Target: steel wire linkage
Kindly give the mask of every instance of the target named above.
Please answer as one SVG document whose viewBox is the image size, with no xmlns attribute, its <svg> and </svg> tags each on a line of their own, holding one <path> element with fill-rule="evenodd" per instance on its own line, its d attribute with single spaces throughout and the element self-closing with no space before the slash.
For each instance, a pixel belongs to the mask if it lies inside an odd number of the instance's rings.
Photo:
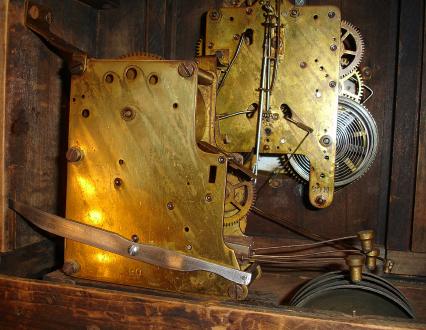
<svg viewBox="0 0 426 330">
<path fill-rule="evenodd" d="M 311 243 L 296 244 L 273 246 L 255 247 L 250 250 L 250 255 L 244 259 L 262 264 L 275 264 L 304 263 L 308 264 L 316 262 L 324 262 L 343 261 L 350 255 L 357 255 L 368 258 L 373 250 L 372 245 L 370 250 L 366 251 L 363 245 L 361 232 L 356 235 L 345 236 L 331 239 L 326 238 L 312 232 L 307 229 L 283 219 L 268 214 L 257 207 L 253 207 L 254 213 L 268 220 L 280 225 L 289 230 L 308 239 L 315 241 Z M 319 251 L 305 254 L 290 254 L 296 252 L 319 247 L 323 245 L 335 246 L 336 250 Z M 361 249 L 343 241 L 358 239 L 361 241 Z M 377 254 L 374 258 L 381 261 L 386 269 L 389 260 L 381 257 Z M 317 257 L 318 255 L 333 254 L 333 256 L 323 257 Z M 374 234 L 371 234 L 370 240 L 371 245 Z M 336 256 L 335 254 L 344 254 L 345 254 Z"/>
<path fill-rule="evenodd" d="M 264 35 L 263 52 L 260 87 L 259 89 L 260 95 L 258 121 L 256 136 L 255 155 L 255 162 L 253 166 L 253 171 L 256 176 L 258 172 L 258 166 L 260 154 L 260 146 L 262 130 L 262 123 L 264 110 L 268 114 L 270 111 L 270 98 L 273 85 L 277 74 L 274 72 L 271 81 L 271 62 L 274 62 L 274 71 L 278 69 L 278 63 L 279 46 L 280 40 L 278 39 L 280 26 L 279 21 L 280 14 L 279 9 L 279 0 L 277 0 L 275 10 L 268 1 L 263 7 L 265 19 L 264 25 L 265 29 Z M 277 43 L 274 59 L 271 55 L 272 43 L 272 28 L 275 27 L 276 29 L 275 33 L 277 38 Z"/>
</svg>

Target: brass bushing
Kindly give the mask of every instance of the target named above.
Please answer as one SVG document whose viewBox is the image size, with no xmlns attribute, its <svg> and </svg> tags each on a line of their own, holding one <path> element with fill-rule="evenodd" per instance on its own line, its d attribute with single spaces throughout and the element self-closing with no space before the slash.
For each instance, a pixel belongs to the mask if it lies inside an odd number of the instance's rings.
<svg viewBox="0 0 426 330">
<path fill-rule="evenodd" d="M 388 274 L 391 273 L 393 266 L 394 268 L 394 264 L 393 260 L 389 259 L 387 260 L 386 261 L 384 267 L 384 273 Z"/>
<path fill-rule="evenodd" d="M 357 235 L 359 239 L 361 242 L 361 246 L 362 250 L 364 253 L 368 253 L 373 250 L 374 246 L 374 236 L 375 238 L 374 231 L 372 230 L 365 230 L 364 231 L 360 231 Z"/>
<path fill-rule="evenodd" d="M 83 159 L 84 155 L 83 151 L 78 147 L 74 146 L 69 148 L 66 154 L 66 158 L 68 161 L 69 162 L 77 162 Z"/>
<path fill-rule="evenodd" d="M 80 267 L 79 263 L 73 260 L 67 260 L 69 261 L 65 261 L 63 266 L 62 269 L 63 273 L 66 275 L 70 276 L 80 271 Z"/>
<path fill-rule="evenodd" d="M 350 278 L 352 282 L 356 283 L 361 281 L 362 279 L 362 272 L 365 259 L 366 258 L 362 255 L 350 255 L 346 257 L 346 263 L 350 270 Z"/>
<path fill-rule="evenodd" d="M 368 269 L 371 270 L 375 270 L 377 266 L 377 258 L 380 254 L 380 250 L 378 248 L 374 248 L 373 250 L 366 254 L 366 264 Z"/>
</svg>

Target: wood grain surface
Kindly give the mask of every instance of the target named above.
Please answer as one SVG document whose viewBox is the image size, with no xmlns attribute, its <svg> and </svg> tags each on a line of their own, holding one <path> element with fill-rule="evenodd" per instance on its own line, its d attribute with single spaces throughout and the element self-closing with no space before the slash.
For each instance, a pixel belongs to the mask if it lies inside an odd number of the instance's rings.
<svg viewBox="0 0 426 330">
<path fill-rule="evenodd" d="M 296 312 L 286 308 L 256 307 L 245 304 L 238 304 L 193 297 L 189 299 L 156 296 L 145 294 L 128 293 L 64 284 L 58 284 L 0 276 L 0 325 L 2 329 L 56 329 L 60 328 L 73 329 L 121 329 L 144 328 L 167 329 L 174 328 L 211 329 L 342 329 L 422 329 L 426 325 L 412 323 L 348 317 L 325 314 Z"/>
</svg>

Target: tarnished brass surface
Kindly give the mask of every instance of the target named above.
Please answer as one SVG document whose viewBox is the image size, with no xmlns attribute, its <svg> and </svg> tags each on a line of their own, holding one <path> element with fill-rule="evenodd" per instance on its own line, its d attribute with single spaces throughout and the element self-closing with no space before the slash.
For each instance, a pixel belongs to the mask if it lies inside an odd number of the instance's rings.
<svg viewBox="0 0 426 330">
<path fill-rule="evenodd" d="M 350 270 L 350 277 L 352 282 L 356 283 L 361 281 L 362 279 L 362 273 L 365 260 L 365 256 L 360 254 L 358 255 L 348 255 L 346 258 L 346 263 Z"/>
<path fill-rule="evenodd" d="M 311 165 L 309 192 L 310 203 L 321 208 L 329 206 L 333 199 L 334 181 L 336 126 L 338 103 L 338 88 L 340 60 L 340 12 L 338 8 L 329 6 L 306 6 L 294 8 L 290 2 L 284 1 L 281 7 L 281 28 L 280 52 L 277 78 L 271 97 L 271 118 L 264 118 L 261 146 L 261 152 L 269 154 L 292 154 L 307 133 L 303 130 L 283 118 L 282 105 L 286 104 L 292 111 L 292 119 L 314 129 L 296 152 L 309 157 Z M 219 61 L 226 64 L 232 59 L 241 34 L 248 29 L 253 29 L 253 44 L 244 43 L 217 98 L 217 115 L 247 110 L 251 104 L 258 104 L 262 55 L 263 51 L 264 21 L 263 11 L 258 1 L 252 8 L 223 8 L 209 12 L 207 16 L 205 44 L 205 55 L 221 54 Z M 249 152 L 254 148 L 257 122 L 257 113 L 250 119 L 244 114 L 217 121 L 216 134 L 217 146 L 229 152 Z M 326 145 L 321 142 L 324 136 L 330 138 L 332 144 Z M 269 131 L 269 135 L 265 134 L 265 129 Z"/>
<path fill-rule="evenodd" d="M 224 265 L 239 269 L 234 252 L 224 244 L 222 234 L 227 160 L 220 155 L 203 152 L 196 145 L 195 114 L 197 95 L 197 70 L 189 77 L 183 77 L 178 73 L 179 61 L 147 61 L 135 60 L 90 60 L 83 75 L 72 77 L 69 138 L 69 146 L 79 148 L 84 154 L 84 159 L 68 164 L 67 216 L 114 232 L 133 240 L 154 245 Z M 75 242 L 66 240 L 65 259 L 78 263 L 81 267 L 75 276 L 90 279 L 176 291 L 194 292 L 226 296 L 231 282 L 208 272 L 178 272 L 135 261 Z M 244 297 L 248 289 L 243 288 Z M 213 168 L 216 173 L 212 179 Z"/>
</svg>

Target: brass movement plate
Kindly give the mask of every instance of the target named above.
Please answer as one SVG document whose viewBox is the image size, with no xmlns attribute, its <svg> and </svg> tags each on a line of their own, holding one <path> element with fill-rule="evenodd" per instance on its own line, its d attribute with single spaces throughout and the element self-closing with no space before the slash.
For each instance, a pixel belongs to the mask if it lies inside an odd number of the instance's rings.
<svg viewBox="0 0 426 330">
<path fill-rule="evenodd" d="M 336 126 L 338 103 L 338 88 L 340 60 L 340 12 L 337 7 L 325 6 L 312 6 L 294 7 L 289 1 L 284 1 L 281 6 L 281 29 L 280 52 L 277 79 L 271 97 L 271 117 L 263 119 L 263 129 L 261 145 L 261 154 L 292 154 L 307 133 L 283 118 L 282 105 L 287 105 L 291 110 L 293 119 L 313 129 L 296 153 L 305 155 L 309 158 L 311 166 L 309 189 L 309 197 L 312 204 L 321 208 L 329 206 L 333 200 L 334 181 Z M 229 63 L 235 52 L 241 34 L 249 29 L 253 31 L 252 44 L 243 42 L 241 50 L 222 88 L 218 94 L 216 111 L 218 115 L 247 110 L 251 104 L 258 104 L 264 36 L 264 13 L 258 1 L 254 6 L 247 8 L 220 8 L 219 15 L 213 15 L 211 10 L 207 15 L 205 43 L 205 55 L 223 54 L 222 62 Z M 254 148 L 258 116 L 257 112 L 252 118 L 240 115 L 217 121 L 216 143 L 221 148 L 229 152 L 249 152 Z M 329 137 L 332 142 L 328 147 L 320 143 L 322 137 Z M 323 203 L 318 203 L 319 198 L 323 198 Z"/>
<path fill-rule="evenodd" d="M 223 225 L 224 199 L 227 163 L 219 160 L 218 155 L 203 152 L 196 146 L 195 115 L 197 95 L 197 72 L 187 79 L 178 74 L 179 61 L 105 60 L 89 60 L 83 76 L 72 76 L 69 137 L 69 146 L 79 148 L 84 154 L 83 159 L 69 164 L 66 217 L 112 231 L 130 239 L 138 237 L 140 243 L 147 243 L 234 268 L 239 269 L 235 254 L 223 242 Z M 81 267 L 76 277 L 167 290 L 204 293 L 214 295 L 227 295 L 230 282 L 216 275 L 205 272 L 182 272 L 169 270 L 136 261 L 75 242 L 66 240 L 65 259 L 76 261 Z"/>
</svg>

